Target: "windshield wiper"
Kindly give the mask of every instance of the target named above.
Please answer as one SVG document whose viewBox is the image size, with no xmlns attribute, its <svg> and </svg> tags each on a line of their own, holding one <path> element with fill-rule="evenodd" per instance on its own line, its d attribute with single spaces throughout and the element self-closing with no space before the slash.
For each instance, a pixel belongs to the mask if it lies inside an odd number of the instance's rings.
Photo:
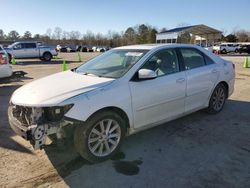
<svg viewBox="0 0 250 188">
<path fill-rule="evenodd" d="M 84 75 L 88 75 L 93 76 L 102 77 L 102 76 L 94 74 L 89 72 L 85 72 L 85 73 L 82 74 Z"/>
</svg>

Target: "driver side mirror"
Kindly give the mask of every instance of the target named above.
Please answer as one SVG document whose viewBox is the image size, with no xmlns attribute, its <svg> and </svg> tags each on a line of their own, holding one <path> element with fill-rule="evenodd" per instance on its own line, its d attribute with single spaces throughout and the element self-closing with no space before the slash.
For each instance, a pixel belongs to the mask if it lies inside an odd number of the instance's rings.
<svg viewBox="0 0 250 188">
<path fill-rule="evenodd" d="M 140 69 L 138 72 L 138 76 L 139 80 L 144 80 L 153 79 L 157 77 L 157 75 L 153 70 L 147 69 Z"/>
</svg>

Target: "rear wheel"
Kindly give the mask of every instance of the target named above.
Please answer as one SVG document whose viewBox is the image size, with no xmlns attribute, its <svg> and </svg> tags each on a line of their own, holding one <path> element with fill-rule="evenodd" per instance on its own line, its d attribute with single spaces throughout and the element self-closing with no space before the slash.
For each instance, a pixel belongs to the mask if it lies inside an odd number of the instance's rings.
<svg viewBox="0 0 250 188">
<path fill-rule="evenodd" d="M 222 110 L 226 99 L 227 93 L 227 91 L 224 85 L 222 84 L 220 84 L 216 86 L 211 96 L 209 103 L 209 107 L 207 108 L 207 112 L 211 114 L 215 114 L 221 111 Z"/>
<path fill-rule="evenodd" d="M 50 61 L 52 58 L 52 57 L 51 53 L 47 52 L 44 53 L 42 58 L 46 61 Z"/>
<path fill-rule="evenodd" d="M 111 111 L 104 111 L 96 114 L 92 117 L 84 124 L 76 127 L 74 137 L 74 141 L 77 152 L 84 158 L 91 162 L 96 162 L 105 160 L 109 158 L 117 151 L 118 151 L 121 144 L 125 136 L 125 121 L 117 114 Z"/>
</svg>

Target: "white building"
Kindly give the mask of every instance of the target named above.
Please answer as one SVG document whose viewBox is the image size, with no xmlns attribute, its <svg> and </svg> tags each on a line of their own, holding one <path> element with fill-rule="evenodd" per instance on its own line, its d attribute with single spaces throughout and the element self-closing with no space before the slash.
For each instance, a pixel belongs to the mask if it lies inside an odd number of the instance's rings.
<svg viewBox="0 0 250 188">
<path fill-rule="evenodd" d="M 202 25 L 197 25 L 182 27 L 172 29 L 156 34 L 156 42 L 159 43 L 192 43 L 199 44 L 204 46 L 208 46 L 220 41 L 222 37 L 222 32 L 216 29 L 209 27 L 205 25 L 201 24 Z"/>
</svg>

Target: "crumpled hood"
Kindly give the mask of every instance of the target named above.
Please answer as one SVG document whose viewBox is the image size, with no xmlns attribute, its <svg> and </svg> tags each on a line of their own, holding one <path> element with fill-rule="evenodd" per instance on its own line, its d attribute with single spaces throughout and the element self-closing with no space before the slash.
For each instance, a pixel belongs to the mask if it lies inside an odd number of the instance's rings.
<svg viewBox="0 0 250 188">
<path fill-rule="evenodd" d="M 13 104 L 27 106 L 51 106 L 56 105 L 61 102 L 69 98 L 83 93 L 89 91 L 102 87 L 112 82 L 115 79 L 106 78 L 102 78 L 94 76 L 88 75 L 83 75 L 69 71 L 68 71 L 58 73 L 36 80 L 21 87 L 14 92 L 11 98 L 11 101 Z"/>
</svg>

